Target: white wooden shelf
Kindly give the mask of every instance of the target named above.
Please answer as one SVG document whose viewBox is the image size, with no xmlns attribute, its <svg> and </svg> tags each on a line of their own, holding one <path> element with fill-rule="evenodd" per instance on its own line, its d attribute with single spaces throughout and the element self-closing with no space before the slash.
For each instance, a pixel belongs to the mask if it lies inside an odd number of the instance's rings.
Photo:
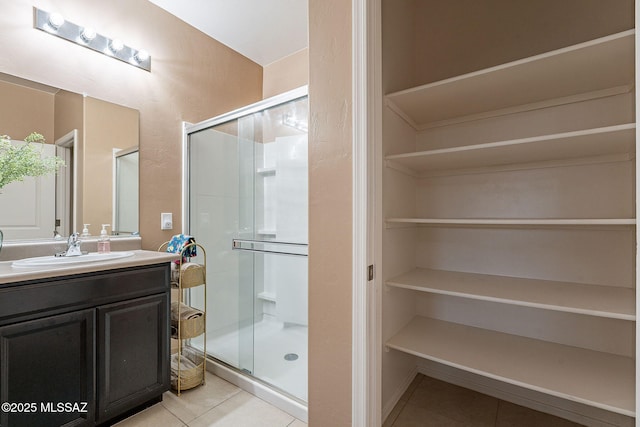
<svg viewBox="0 0 640 427">
<path fill-rule="evenodd" d="M 635 369 L 635 361 L 631 358 L 513 335 L 417 316 L 404 328 L 386 343 L 387 347 L 501 381 L 628 416 L 635 417 Z"/>
<path fill-rule="evenodd" d="M 612 286 L 603 286 L 584 284 L 481 274 L 417 268 L 399 276 L 390 279 L 385 283 L 389 286 L 424 292 L 449 295 L 473 299 L 512 304 L 522 306 L 634 321 L 635 319 L 635 289 Z"/>
<path fill-rule="evenodd" d="M 608 218 L 600 219 L 596 218 L 574 219 L 551 219 L 533 218 L 511 219 L 458 218 L 386 218 L 387 225 L 394 224 L 434 225 L 447 226 L 630 226 L 636 224 L 636 220 L 631 218 Z"/>
<path fill-rule="evenodd" d="M 410 169 L 415 172 L 486 167 L 493 166 L 539 162 L 609 155 L 635 153 L 635 123 L 626 124 L 541 136 L 504 141 L 441 149 L 386 156 L 387 161 L 393 162 Z"/>
<path fill-rule="evenodd" d="M 487 112 L 508 113 L 512 107 L 522 110 L 528 104 L 530 109 L 537 108 L 536 104 L 553 99 L 569 98 L 595 92 L 622 88 L 624 92 L 630 90 L 634 83 L 634 29 L 624 32 L 474 72 L 386 95 L 387 104 L 417 129 L 460 117 L 476 118 L 480 115 L 492 116 Z"/>
</svg>

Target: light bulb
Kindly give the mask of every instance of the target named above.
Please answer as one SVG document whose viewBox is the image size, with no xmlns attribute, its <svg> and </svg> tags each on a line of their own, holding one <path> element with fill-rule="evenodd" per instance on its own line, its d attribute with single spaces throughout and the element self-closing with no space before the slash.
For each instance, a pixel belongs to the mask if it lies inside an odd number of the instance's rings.
<svg viewBox="0 0 640 427">
<path fill-rule="evenodd" d="M 56 30 L 60 28 L 65 22 L 65 21 L 62 15 L 54 12 L 54 13 L 49 14 L 48 23 L 48 24 L 52 29 Z"/>
<path fill-rule="evenodd" d="M 114 53 L 115 53 L 121 50 L 124 46 L 123 42 L 119 39 L 112 39 L 109 44 L 109 49 Z"/>
<path fill-rule="evenodd" d="M 93 40 L 96 36 L 96 32 L 93 28 L 89 27 L 85 27 L 82 31 L 81 36 L 82 40 L 87 43 Z"/>
<path fill-rule="evenodd" d="M 149 53 L 145 50 L 138 50 L 134 55 L 134 60 L 135 58 L 136 62 L 141 63 L 147 61 L 149 58 Z"/>
</svg>

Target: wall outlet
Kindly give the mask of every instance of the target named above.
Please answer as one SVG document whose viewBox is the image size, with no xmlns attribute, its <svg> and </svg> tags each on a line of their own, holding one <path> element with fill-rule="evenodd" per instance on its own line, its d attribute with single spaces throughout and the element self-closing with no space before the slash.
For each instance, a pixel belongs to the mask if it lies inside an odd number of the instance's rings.
<svg viewBox="0 0 640 427">
<path fill-rule="evenodd" d="M 172 213 L 161 213 L 161 230 L 170 230 L 173 228 Z"/>
</svg>

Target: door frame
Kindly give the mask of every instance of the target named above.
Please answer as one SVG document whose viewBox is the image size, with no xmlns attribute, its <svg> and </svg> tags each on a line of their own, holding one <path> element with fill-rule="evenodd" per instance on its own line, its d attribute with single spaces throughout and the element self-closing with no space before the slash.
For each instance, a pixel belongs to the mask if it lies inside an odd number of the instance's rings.
<svg viewBox="0 0 640 427">
<path fill-rule="evenodd" d="M 381 170 L 377 166 L 382 155 L 382 139 L 381 28 L 381 0 L 352 0 L 352 118 L 353 122 L 352 147 L 352 182 L 353 188 L 352 215 L 353 232 L 352 249 L 353 264 L 352 275 L 352 426 L 357 427 L 379 427 L 381 423 L 381 350 L 382 346 L 381 301 L 381 276 L 379 272 L 382 262 L 380 247 L 382 232 Z"/>
<path fill-rule="evenodd" d="M 62 158 L 67 166 L 56 175 L 56 198 L 55 202 L 56 220 L 64 218 L 60 230 L 57 225 L 55 229 L 64 236 L 71 234 L 77 226 L 77 174 L 78 130 L 74 129 L 55 141 L 56 151 L 56 155 Z M 68 212 L 70 207 L 73 212 Z M 71 223 L 66 223 L 68 218 Z M 71 198 L 71 203 L 68 202 Z"/>
</svg>

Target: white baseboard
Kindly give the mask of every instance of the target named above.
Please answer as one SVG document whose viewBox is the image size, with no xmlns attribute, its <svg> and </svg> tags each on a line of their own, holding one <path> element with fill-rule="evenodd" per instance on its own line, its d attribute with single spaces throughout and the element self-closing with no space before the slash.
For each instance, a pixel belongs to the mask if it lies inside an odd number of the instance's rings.
<svg viewBox="0 0 640 427">
<path fill-rule="evenodd" d="M 396 406 L 419 372 L 416 366 L 405 378 L 401 384 L 395 391 L 386 403 L 382 406 L 382 424 L 384 423 L 394 408 Z"/>
<path fill-rule="evenodd" d="M 603 410 L 586 405 L 566 400 L 485 377 L 422 359 L 418 361 L 417 372 L 438 379 L 519 405 L 566 419 L 590 427 L 633 427 L 636 419 L 633 418 Z"/>
</svg>

